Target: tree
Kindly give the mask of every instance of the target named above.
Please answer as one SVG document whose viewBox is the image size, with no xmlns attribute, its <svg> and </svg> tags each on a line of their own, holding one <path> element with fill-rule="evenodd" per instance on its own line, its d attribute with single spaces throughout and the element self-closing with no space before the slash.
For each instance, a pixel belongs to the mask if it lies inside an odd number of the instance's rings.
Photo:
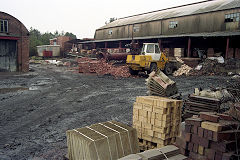
<svg viewBox="0 0 240 160">
<path fill-rule="evenodd" d="M 65 36 L 68 36 L 74 39 L 77 39 L 76 35 L 72 34 L 74 33 L 67 32 L 66 31 Z"/>
<path fill-rule="evenodd" d="M 110 18 L 109 23 L 113 22 L 114 21 L 118 19 L 116 18 L 112 17 L 114 18 Z"/>
<path fill-rule="evenodd" d="M 106 24 L 110 23 L 118 19 L 114 17 L 113 17 L 109 19 L 109 23 L 107 20 L 105 23 Z"/>
</svg>

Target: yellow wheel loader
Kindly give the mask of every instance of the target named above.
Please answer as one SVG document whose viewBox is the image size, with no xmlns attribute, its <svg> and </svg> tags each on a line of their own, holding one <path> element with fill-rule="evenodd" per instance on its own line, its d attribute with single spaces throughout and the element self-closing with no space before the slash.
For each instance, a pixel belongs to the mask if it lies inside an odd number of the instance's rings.
<svg viewBox="0 0 240 160">
<path fill-rule="evenodd" d="M 161 70 L 165 72 L 166 75 L 172 74 L 174 67 L 174 65 L 173 64 L 169 62 L 169 60 L 164 53 L 160 51 L 159 44 L 157 43 L 143 43 L 143 46 L 140 54 L 136 55 L 129 55 L 128 54 L 126 63 L 128 64 L 130 73 L 133 75 L 137 75 L 139 71 L 146 71 L 149 73 L 151 73 L 153 71 Z"/>
</svg>

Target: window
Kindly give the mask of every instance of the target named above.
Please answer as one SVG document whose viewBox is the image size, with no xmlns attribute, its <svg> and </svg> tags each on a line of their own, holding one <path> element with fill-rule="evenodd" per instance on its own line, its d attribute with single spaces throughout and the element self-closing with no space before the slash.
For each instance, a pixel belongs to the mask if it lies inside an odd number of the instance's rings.
<svg viewBox="0 0 240 160">
<path fill-rule="evenodd" d="M 154 44 L 149 44 L 148 43 L 146 52 L 149 53 L 154 53 Z"/>
<path fill-rule="evenodd" d="M 155 53 L 160 53 L 160 49 L 159 49 L 158 45 L 155 45 Z"/>
<path fill-rule="evenodd" d="M 170 21 L 169 24 L 169 28 L 176 28 L 178 25 L 178 21 Z"/>
<path fill-rule="evenodd" d="M 139 32 L 140 28 L 139 26 L 134 26 L 133 28 L 133 32 Z"/>
<path fill-rule="evenodd" d="M 112 29 L 111 31 L 110 29 L 108 32 L 108 35 L 112 35 L 113 33 Z"/>
<path fill-rule="evenodd" d="M 0 32 L 4 32 L 7 33 L 8 31 L 8 21 L 6 20 L 0 20 Z"/>
<path fill-rule="evenodd" d="M 225 22 L 239 22 L 240 13 L 229 13 L 231 14 L 226 14 L 225 17 Z"/>
</svg>

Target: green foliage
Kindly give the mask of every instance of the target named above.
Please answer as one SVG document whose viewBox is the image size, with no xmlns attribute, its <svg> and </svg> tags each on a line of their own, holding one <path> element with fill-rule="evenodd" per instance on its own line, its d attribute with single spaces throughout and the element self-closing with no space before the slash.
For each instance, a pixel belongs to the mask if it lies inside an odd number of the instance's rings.
<svg viewBox="0 0 240 160">
<path fill-rule="evenodd" d="M 29 48 L 30 56 L 36 56 L 37 54 L 37 47 L 35 46 L 44 45 L 48 45 L 49 43 L 49 39 L 55 38 L 61 36 L 69 36 L 73 38 L 74 39 L 78 38 L 73 33 L 67 32 L 65 33 L 63 30 L 60 34 L 57 30 L 53 33 L 50 32 L 42 33 L 36 29 L 33 29 L 31 26 L 30 31 L 30 44 Z"/>
<path fill-rule="evenodd" d="M 105 24 L 111 23 L 112 22 L 118 19 L 114 17 L 113 17 L 108 20 L 110 21 L 106 21 Z"/>
</svg>

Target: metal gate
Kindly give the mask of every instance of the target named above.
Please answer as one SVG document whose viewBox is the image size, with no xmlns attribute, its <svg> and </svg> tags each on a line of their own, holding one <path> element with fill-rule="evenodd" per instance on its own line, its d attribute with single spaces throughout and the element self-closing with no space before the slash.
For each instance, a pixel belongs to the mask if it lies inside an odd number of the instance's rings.
<svg viewBox="0 0 240 160">
<path fill-rule="evenodd" d="M 12 72 L 17 71 L 17 41 L 13 40 L 1 40 L 0 38 L 0 72 L 8 71 Z"/>
</svg>

